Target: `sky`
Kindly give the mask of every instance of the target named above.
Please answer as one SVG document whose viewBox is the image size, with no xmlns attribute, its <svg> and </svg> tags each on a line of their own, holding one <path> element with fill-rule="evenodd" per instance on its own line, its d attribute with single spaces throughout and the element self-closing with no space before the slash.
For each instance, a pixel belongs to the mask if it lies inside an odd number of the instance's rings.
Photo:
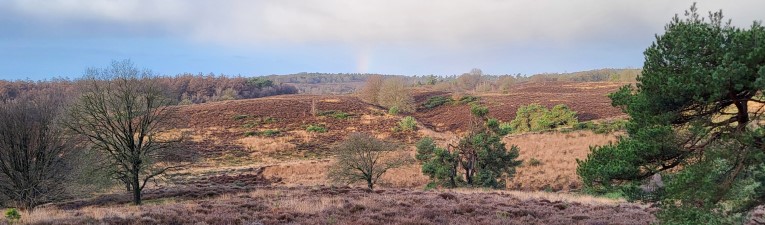
<svg viewBox="0 0 765 225">
<path fill-rule="evenodd" d="M 205 73 L 251 76 L 305 72 L 348 73 L 375 73 L 409 75 L 447 75 L 463 73 L 478 67 L 486 74 L 527 74 L 581 71 L 600 68 L 642 68 L 643 52 L 675 14 L 682 14 L 695 1 L 675 0 L 576 0 L 271 0 L 0 0 L 0 79 L 49 79 L 55 77 L 78 78 L 90 67 L 106 67 L 113 60 L 129 59 L 139 67 L 150 69 L 158 74 Z M 765 0 L 732 0 L 728 1 L 696 0 L 701 12 L 723 10 L 723 14 L 737 26 L 746 27 L 757 21 L 765 21 Z"/>
</svg>

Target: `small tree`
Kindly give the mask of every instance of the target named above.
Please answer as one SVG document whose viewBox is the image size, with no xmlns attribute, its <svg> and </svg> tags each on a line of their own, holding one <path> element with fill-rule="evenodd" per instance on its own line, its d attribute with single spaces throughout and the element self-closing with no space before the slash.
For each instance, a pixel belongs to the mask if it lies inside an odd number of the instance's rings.
<svg viewBox="0 0 765 225">
<path fill-rule="evenodd" d="M 379 140 L 372 136 L 362 133 L 353 133 L 337 147 L 338 154 L 335 162 L 331 167 L 328 174 L 329 178 L 335 182 L 346 183 L 352 183 L 362 181 L 366 182 L 368 188 L 371 190 L 382 175 L 390 169 L 398 167 L 404 164 L 408 161 L 409 156 L 405 155 L 399 155 L 391 157 L 386 157 L 386 154 L 396 149 L 396 145 Z"/>
<path fill-rule="evenodd" d="M 59 123 L 60 115 L 64 102 L 61 93 L 41 93 L 37 94 L 28 94 L 12 100 L 0 103 L 0 194 L 11 201 L 13 205 L 21 209 L 30 210 L 36 206 L 56 199 L 62 192 L 63 182 L 68 167 L 66 159 L 74 149 L 75 139 L 65 136 Z"/>
<path fill-rule="evenodd" d="M 765 202 L 765 116 L 763 94 L 765 90 L 765 28 L 758 21 L 747 28 L 736 28 L 723 19 L 721 12 L 710 13 L 708 18 L 702 18 L 694 4 L 685 14 L 686 18 L 674 17 L 665 27 L 665 34 L 657 35 L 655 42 L 644 51 L 645 63 L 636 87 L 627 86 L 610 95 L 613 105 L 619 107 L 630 116 L 626 135 L 616 143 L 595 147 L 585 160 L 578 160 L 577 174 L 581 177 L 586 189 L 596 192 L 617 190 L 634 194 L 635 198 L 647 201 L 659 202 L 663 209 L 658 216 L 663 224 L 733 224 L 731 220 Z M 665 186 L 650 195 L 634 187 L 659 173 Z"/>
<path fill-rule="evenodd" d="M 423 173 L 431 177 L 431 185 L 441 185 L 449 187 L 457 186 L 457 167 L 461 168 L 464 179 L 468 186 L 476 186 L 496 188 L 500 188 L 505 186 L 504 180 L 512 176 L 515 172 L 515 167 L 520 165 L 521 161 L 515 160 L 519 155 L 519 149 L 514 145 L 508 150 L 501 140 L 502 135 L 497 125 L 490 125 L 487 118 L 488 108 L 475 105 L 470 109 L 474 117 L 471 123 L 472 130 L 458 142 L 457 146 L 449 145 L 448 149 L 437 148 L 430 138 L 422 139 L 418 144 L 416 158 L 423 163 Z"/>
<path fill-rule="evenodd" d="M 100 151 L 109 156 L 108 166 L 113 170 L 114 179 L 124 183 L 126 187 L 133 195 L 133 203 L 141 205 L 141 192 L 149 181 L 165 172 L 172 167 L 158 165 L 157 162 L 162 159 L 176 140 L 163 140 L 158 138 L 157 134 L 165 130 L 164 122 L 168 119 L 167 112 L 169 102 L 154 81 L 155 76 L 149 70 L 139 70 L 129 61 L 113 61 L 111 67 L 100 69 L 89 69 L 81 87 L 83 92 L 78 102 L 71 107 L 67 128 L 87 138 L 94 149 Z"/>
<path fill-rule="evenodd" d="M 473 105 L 470 110 L 474 117 L 471 127 L 473 127 L 470 133 L 461 139 L 459 143 L 455 148 L 459 153 L 460 164 L 464 170 L 465 180 L 469 186 L 479 186 L 497 188 L 504 187 L 504 178 L 510 178 L 515 172 L 514 168 L 520 165 L 521 161 L 514 160 L 519 156 L 519 149 L 514 145 L 508 150 L 505 145 L 501 140 L 501 134 L 493 127 L 486 126 L 488 121 L 488 109 L 479 105 Z"/>
</svg>

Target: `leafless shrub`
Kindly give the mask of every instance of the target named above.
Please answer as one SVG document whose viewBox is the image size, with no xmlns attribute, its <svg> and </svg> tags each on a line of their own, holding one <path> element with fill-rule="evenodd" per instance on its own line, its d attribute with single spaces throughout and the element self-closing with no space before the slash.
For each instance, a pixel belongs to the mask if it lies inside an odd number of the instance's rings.
<svg viewBox="0 0 765 225">
<path fill-rule="evenodd" d="M 73 151 L 76 141 L 65 136 L 59 123 L 60 116 L 65 100 L 59 92 L 46 91 L 32 95 L 27 93 L 12 100 L 0 102 L 0 195 L 9 200 L 12 206 L 24 209 L 31 209 L 38 205 L 57 199 L 63 194 L 62 189 L 64 179 L 67 172 L 67 158 Z"/>
</svg>

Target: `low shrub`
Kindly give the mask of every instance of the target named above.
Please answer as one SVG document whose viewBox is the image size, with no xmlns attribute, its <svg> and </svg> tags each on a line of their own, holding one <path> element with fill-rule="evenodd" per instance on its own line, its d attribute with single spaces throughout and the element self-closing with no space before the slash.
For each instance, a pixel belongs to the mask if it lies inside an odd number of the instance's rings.
<svg viewBox="0 0 765 225">
<path fill-rule="evenodd" d="M 249 115 L 245 115 L 243 114 L 241 115 L 236 115 L 231 118 L 234 120 L 241 120 L 245 119 L 249 117 Z"/>
<path fill-rule="evenodd" d="M 256 136 L 258 133 L 255 131 L 248 131 L 244 133 L 244 135 L 245 137 Z"/>
<path fill-rule="evenodd" d="M 422 107 L 429 109 L 430 109 L 449 103 L 454 101 L 451 97 L 445 96 L 433 96 L 435 97 L 430 97 L 427 101 L 422 104 Z"/>
<path fill-rule="evenodd" d="M 417 123 L 414 117 L 410 116 L 405 116 L 398 124 L 397 129 L 394 129 L 394 131 L 412 131 L 416 130 L 416 127 Z"/>
<path fill-rule="evenodd" d="M 399 110 L 400 111 L 398 107 L 394 106 L 392 107 L 388 110 L 388 114 L 393 115 L 394 115 L 394 116 L 399 114 Z"/>
<path fill-rule="evenodd" d="M 512 127 L 509 122 L 502 122 L 499 124 L 499 128 L 500 134 L 505 135 L 512 133 Z"/>
<path fill-rule="evenodd" d="M 511 130 L 516 133 L 525 132 L 531 132 L 549 130 L 567 126 L 572 127 L 578 125 L 577 113 L 568 108 L 566 105 L 556 105 L 551 110 L 539 104 L 531 104 L 529 105 L 520 107 L 517 111 L 515 119 L 512 120 L 509 125 Z"/>
<path fill-rule="evenodd" d="M 487 119 L 486 126 L 491 129 L 498 134 L 502 136 L 504 136 L 512 132 L 512 128 L 509 123 L 505 122 L 501 122 L 497 119 L 493 118 Z M 477 112 L 480 113 L 482 112 Z"/>
<path fill-rule="evenodd" d="M 314 124 L 307 126 L 306 131 L 316 133 L 323 133 L 327 132 L 328 129 L 325 127 L 321 125 L 312 125 Z"/>
<path fill-rule="evenodd" d="M 542 165 L 542 162 L 539 160 L 535 158 L 530 158 L 528 161 L 528 165 L 531 166 L 538 166 Z"/>
<path fill-rule="evenodd" d="M 265 130 L 261 132 L 261 135 L 269 137 L 275 136 L 280 134 L 280 131 L 278 130 L 268 129 L 270 130 Z"/>
<path fill-rule="evenodd" d="M 476 101 L 480 100 L 479 97 L 468 95 L 461 97 L 458 102 L 462 104 L 466 104 L 474 102 L 478 102 Z"/>
<path fill-rule="evenodd" d="M 6 210 L 4 214 L 6 219 L 11 223 L 17 222 L 21 217 L 21 215 L 17 209 L 13 208 L 10 208 Z"/>
</svg>

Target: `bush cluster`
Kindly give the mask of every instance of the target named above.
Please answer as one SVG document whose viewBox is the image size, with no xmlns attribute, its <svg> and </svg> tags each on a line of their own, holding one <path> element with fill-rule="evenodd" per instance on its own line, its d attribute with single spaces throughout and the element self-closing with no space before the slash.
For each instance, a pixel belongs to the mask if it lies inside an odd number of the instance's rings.
<svg viewBox="0 0 765 225">
<path fill-rule="evenodd" d="M 396 125 L 398 126 L 394 128 L 394 131 L 402 131 L 406 132 L 411 131 L 415 131 L 417 123 L 414 117 L 410 116 L 406 116 Z"/>
<path fill-rule="evenodd" d="M 542 131 L 567 126 L 573 126 L 578 124 L 577 113 L 566 106 L 562 104 L 554 106 L 551 110 L 539 104 L 531 104 L 529 105 L 520 107 L 517 111 L 515 119 L 511 121 L 509 125 L 513 132 L 519 133 L 520 132 L 527 132 Z"/>
<path fill-rule="evenodd" d="M 450 103 L 454 101 L 451 97 L 445 96 L 433 96 L 435 97 L 430 97 L 427 101 L 422 104 L 422 107 L 429 109 L 435 108 L 445 104 Z"/>
</svg>

